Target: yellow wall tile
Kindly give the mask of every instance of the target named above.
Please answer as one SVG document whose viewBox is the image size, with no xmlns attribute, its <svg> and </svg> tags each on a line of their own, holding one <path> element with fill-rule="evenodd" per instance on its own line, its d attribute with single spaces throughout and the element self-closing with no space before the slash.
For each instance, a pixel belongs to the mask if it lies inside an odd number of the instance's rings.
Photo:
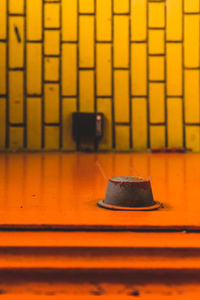
<svg viewBox="0 0 200 300">
<path fill-rule="evenodd" d="M 129 61 L 129 20 L 128 16 L 114 16 L 114 45 L 113 43 L 114 51 L 114 67 L 128 67 Z"/>
<path fill-rule="evenodd" d="M 116 150 L 121 151 L 125 151 L 130 149 L 130 130 L 129 126 L 121 126 L 117 125 L 119 126 L 115 126 L 115 132 L 116 146 Z"/>
<path fill-rule="evenodd" d="M 157 56 L 151 56 L 153 57 L 149 57 L 149 79 L 152 80 L 164 80 L 165 78 L 165 62 L 164 57 Z"/>
<path fill-rule="evenodd" d="M 149 86 L 149 93 L 150 111 L 150 122 L 154 123 L 158 123 L 166 121 L 165 120 L 165 88 L 163 83 L 150 83 Z"/>
<path fill-rule="evenodd" d="M 0 14 L 1 18 L 0 35 L 0 39 L 6 39 L 7 31 L 7 0 L 1 0 L 0 3 Z"/>
<path fill-rule="evenodd" d="M 146 16 L 147 12 L 147 0 L 134 0 L 132 1 L 131 10 L 131 40 L 135 41 L 146 40 L 147 34 L 147 20 Z"/>
<path fill-rule="evenodd" d="M 28 42 L 27 47 L 27 71 L 26 75 L 27 85 L 27 93 L 30 94 L 41 94 L 42 84 L 42 45 L 38 43 L 33 43 L 29 44 Z"/>
<path fill-rule="evenodd" d="M 7 74 L 6 69 L 6 44 L 4 43 L 0 43 L 0 94 L 5 94 L 6 92 L 6 72 Z"/>
<path fill-rule="evenodd" d="M 104 114 L 104 134 L 103 138 L 99 141 L 99 145 L 98 149 L 101 150 L 111 150 L 112 148 L 112 114 L 111 99 L 107 98 L 98 98 L 97 101 L 97 111 Z"/>
<path fill-rule="evenodd" d="M 188 149 L 192 149 L 193 152 L 199 152 L 200 150 L 200 127 L 198 126 L 186 126 L 186 148 Z"/>
<path fill-rule="evenodd" d="M 122 0 L 124 1 L 118 0 L 114 0 L 114 13 L 128 13 L 129 11 L 129 0 Z"/>
<path fill-rule="evenodd" d="M 97 44 L 97 49 L 96 47 L 97 55 L 97 67 L 96 71 L 97 81 L 97 95 L 111 95 L 112 91 L 112 85 L 111 80 L 112 76 L 111 69 L 111 45 L 107 44 Z"/>
<path fill-rule="evenodd" d="M 72 135 L 72 113 L 75 112 L 76 112 L 76 105 L 77 99 L 75 98 L 63 98 L 62 114 L 62 141 L 63 149 L 69 151 L 76 150 L 76 143 L 73 138 Z"/>
<path fill-rule="evenodd" d="M 77 46 L 72 44 L 63 44 L 62 47 L 62 94 L 65 95 L 76 95 L 77 93 Z"/>
<path fill-rule="evenodd" d="M 165 147 L 165 126 L 150 126 L 150 146 L 151 148 L 158 147 Z"/>
<path fill-rule="evenodd" d="M 24 86 L 23 77 L 24 75 L 22 71 L 9 71 L 9 121 L 12 123 L 22 123 L 23 121 L 23 109 L 24 91 Z"/>
<path fill-rule="evenodd" d="M 45 84 L 44 90 L 45 112 L 45 122 L 48 123 L 55 123 L 59 122 L 59 110 L 60 104 L 59 89 L 59 85 L 57 84 Z"/>
<path fill-rule="evenodd" d="M 21 150 L 23 149 L 24 139 L 24 128 L 22 127 L 10 127 L 9 130 L 9 148 L 12 150 Z"/>
<path fill-rule="evenodd" d="M 76 41 L 77 39 L 77 1 L 68 0 L 64 0 L 63 2 L 62 0 L 62 40 L 67 41 Z"/>
<path fill-rule="evenodd" d="M 200 75 L 199 70 L 186 70 L 185 73 L 185 121 L 189 123 L 191 123 L 200 122 L 200 89 L 199 85 Z"/>
<path fill-rule="evenodd" d="M 142 151 L 146 149 L 147 147 L 147 100 L 144 98 L 133 98 L 132 101 L 132 131 L 133 149 L 136 151 Z"/>
<path fill-rule="evenodd" d="M 131 49 L 131 85 L 132 95 L 146 95 L 147 91 L 147 48 L 146 44 L 141 43 L 143 44 L 132 44 Z"/>
<path fill-rule="evenodd" d="M 167 94 L 170 95 L 182 95 L 182 50 L 182 46 L 183 45 L 170 43 L 171 44 L 167 44 L 167 52 L 166 56 L 167 60 L 166 59 L 167 67 Z"/>
<path fill-rule="evenodd" d="M 115 118 L 115 122 L 129 122 L 129 72 L 124 70 L 114 71 L 114 104 Z"/>
<path fill-rule="evenodd" d="M 47 28 L 56 28 L 60 27 L 60 4 L 58 3 L 45 3 L 44 6 L 44 26 Z"/>
<path fill-rule="evenodd" d="M 112 18 L 112 14 L 111 7 L 112 9 L 111 0 L 97 0 L 96 6 L 96 37 L 98 41 L 102 40 L 109 41 L 111 40 L 112 32 L 111 26 L 112 26 L 111 22 Z"/>
<path fill-rule="evenodd" d="M 42 102 L 41 98 L 37 98 L 31 97 L 27 99 L 27 148 L 33 150 L 37 150 L 41 148 L 41 141 L 42 121 Z"/>
<path fill-rule="evenodd" d="M 94 65 L 94 17 L 92 16 L 81 16 L 80 19 L 80 24 L 79 43 L 79 66 L 82 67 L 93 67 Z"/>
<path fill-rule="evenodd" d="M 79 92 L 80 110 L 82 112 L 93 112 L 94 110 L 94 71 L 80 71 L 79 74 Z"/>
<path fill-rule="evenodd" d="M 51 31 L 45 30 L 44 37 L 44 53 L 47 55 L 51 54 L 55 55 L 59 55 L 60 53 L 60 32 L 59 30 L 55 30 Z"/>
<path fill-rule="evenodd" d="M 26 0 L 27 10 L 26 15 L 27 13 L 27 19 L 26 17 L 27 23 L 27 39 L 30 40 L 41 40 L 42 38 L 42 0 Z"/>
<path fill-rule="evenodd" d="M 184 0 L 184 11 L 187 12 L 199 12 L 200 10 L 200 5 L 199 0 Z"/>
<path fill-rule="evenodd" d="M 45 126 L 45 150 L 58 150 L 59 148 L 59 127 L 55 126 Z"/>
<path fill-rule="evenodd" d="M 149 26 L 152 27 L 164 27 L 165 25 L 165 2 L 157 2 L 159 3 L 151 2 L 153 3 L 149 3 Z"/>
<path fill-rule="evenodd" d="M 55 57 L 45 57 L 44 64 L 44 77 L 46 81 L 58 81 L 59 79 L 59 70 L 60 66 L 59 65 L 60 63 L 59 58 Z"/>
<path fill-rule="evenodd" d="M 178 41 L 182 40 L 182 10 L 183 0 L 167 0 L 166 10 L 167 10 L 167 16 L 166 22 L 167 20 L 167 25 L 166 36 L 167 40 L 174 41 Z"/>
<path fill-rule="evenodd" d="M 93 13 L 94 11 L 94 0 L 86 0 L 88 1 L 83 0 L 79 0 L 79 12 L 82 13 Z"/>
<path fill-rule="evenodd" d="M 24 1 L 27 1 L 25 0 L 10 0 L 8 1 L 9 7 L 8 6 L 9 13 L 16 14 L 23 14 L 24 12 Z"/>
<path fill-rule="evenodd" d="M 9 67 L 14 68 L 19 67 L 23 67 L 24 65 L 24 17 L 9 17 Z M 17 37 L 16 30 L 18 30 L 19 37 Z"/>
<path fill-rule="evenodd" d="M 0 150 L 4 149 L 5 148 L 6 136 L 6 99 L 4 98 L 0 98 Z"/>
<path fill-rule="evenodd" d="M 179 98 L 168 98 L 167 101 L 167 114 L 168 134 L 168 146 L 171 147 L 182 147 L 183 145 L 183 121 L 182 106 L 182 102 L 183 100 Z"/>
<path fill-rule="evenodd" d="M 132 128 L 133 150 L 142 150 L 146 148 L 147 140 L 147 113 L 146 98 L 141 96 L 147 96 L 147 54 L 149 53 L 148 61 L 149 81 L 166 80 L 167 97 L 167 120 L 165 120 L 165 98 L 164 83 L 149 83 L 150 122 L 161 123 L 167 121 L 168 127 L 168 143 L 170 147 L 183 145 L 183 139 L 182 100 L 185 105 L 185 120 L 187 124 L 200 123 L 200 74 L 198 69 L 200 65 L 200 32 L 199 21 L 200 4 L 199 0 L 170 0 L 164 1 L 130 0 L 75 0 L 51 1 L 33 0 L 0 0 L 0 93 L 1 97 L 0 102 L 1 131 L 5 132 L 5 111 L 6 99 L 2 97 L 7 93 L 7 70 L 6 43 L 4 39 L 8 38 L 8 63 L 10 68 L 21 68 L 26 67 L 26 92 L 24 88 L 24 71 L 9 71 L 8 77 L 9 83 L 9 122 L 19 124 L 24 122 L 24 91 L 27 95 L 27 127 L 28 149 L 41 149 L 41 139 L 42 123 L 41 119 L 42 101 L 39 97 L 42 93 L 42 80 L 47 81 L 44 85 L 45 109 L 45 122 L 58 123 L 62 118 L 63 134 L 63 150 L 76 150 L 76 144 L 68 133 L 71 129 L 70 117 L 72 112 L 77 110 L 77 99 L 72 96 L 77 96 L 77 82 L 79 82 L 79 97 L 80 111 L 94 112 L 95 100 L 98 112 L 102 110 L 106 118 L 105 136 L 98 147 L 102 150 L 112 149 L 112 99 L 108 98 L 112 95 L 112 76 L 114 81 L 114 106 L 115 122 L 129 122 L 130 113 L 129 109 L 130 99 L 130 92 L 129 85 L 131 80 L 131 95 L 139 98 L 132 98 Z M 59 149 L 59 135 L 60 125 L 52 127 L 53 124 L 46 127 L 45 150 Z M 129 126 L 117 125 L 116 145 L 119 150 L 129 150 Z M 186 129 L 186 142 L 196 150 L 200 150 L 200 134 L 197 127 L 188 125 Z M 24 128 L 11 126 L 8 131 L 12 131 L 11 142 L 11 148 L 15 150 L 23 148 Z M 158 146 L 165 144 L 165 126 L 151 125 L 151 145 Z M 26 36 L 28 41 L 39 41 L 35 43 L 27 43 L 24 48 L 24 16 L 9 16 L 9 37 L 6 36 L 7 28 L 7 2 L 9 14 L 26 14 Z M 44 27 L 58 30 L 44 30 L 44 63 L 42 67 L 42 16 L 44 12 Z M 158 30 L 148 29 L 148 51 L 146 42 L 147 28 L 159 28 L 165 26 L 165 8 L 166 10 L 166 40 L 171 42 L 165 44 L 165 30 Z M 185 77 L 184 99 L 179 98 L 183 93 L 183 48 L 184 54 Z M 114 68 L 127 68 L 131 65 L 131 74 L 125 70 L 112 70 L 112 48 Z M 60 117 L 60 87 L 64 96 L 62 109 Z M 181 42 L 182 38 L 182 21 L 184 17 L 184 46 Z M 60 25 L 62 29 L 62 48 L 60 54 Z M 78 68 L 94 68 L 96 59 L 96 70 L 78 70 Z M 96 77 L 96 93 L 100 98 L 95 99 L 95 75 Z M 77 39 L 77 32 L 79 32 L 79 44 L 74 43 Z M 26 61 L 24 66 L 24 51 L 26 47 Z M 15 28 L 18 28 L 20 41 L 18 39 Z M 166 56 L 151 56 L 165 53 L 166 48 Z M 182 15 L 183 2 L 186 15 Z M 97 41 L 106 42 L 95 44 L 95 33 Z M 123 133 L 124 137 L 119 140 L 119 135 Z M 131 53 L 129 62 L 129 47 L 131 47 Z M 2 143 L 5 148 L 5 135 Z M 137 43 L 129 43 L 130 35 L 132 41 Z M 95 14 L 82 16 L 78 14 Z M 117 15 L 129 13 L 130 8 L 130 15 Z M 197 70 L 186 70 L 193 67 Z M 85 144 L 80 147 L 90 147 Z M 165 76 L 165 62 L 166 66 L 166 79 Z M 62 57 L 46 57 L 49 56 L 58 56 Z M 129 33 L 129 21 L 131 24 Z M 76 60 L 79 53 L 79 61 Z M 61 80 L 60 86 L 57 81 Z M 112 32 L 114 37 L 112 42 Z M 62 65 L 60 71 L 60 61 Z M 79 77 L 77 81 L 77 71 Z M 79 8 L 77 12 L 77 3 Z"/>
<path fill-rule="evenodd" d="M 162 30 L 149 30 L 149 54 L 164 54 L 165 47 L 164 46 L 164 30 L 160 29 Z"/>
<path fill-rule="evenodd" d="M 199 67 L 200 63 L 200 56 L 199 52 L 200 44 L 200 36 L 199 19 L 199 15 L 185 15 L 184 32 L 184 40 L 185 38 L 184 47 L 184 63 L 185 67 Z"/>
</svg>

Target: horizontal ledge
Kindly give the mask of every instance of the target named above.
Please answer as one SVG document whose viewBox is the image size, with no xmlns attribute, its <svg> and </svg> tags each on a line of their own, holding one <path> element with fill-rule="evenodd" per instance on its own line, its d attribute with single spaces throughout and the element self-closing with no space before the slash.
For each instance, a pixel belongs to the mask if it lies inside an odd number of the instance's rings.
<svg viewBox="0 0 200 300">
<path fill-rule="evenodd" d="M 19 13 L 8 13 L 8 16 L 11 17 L 25 17 L 26 15 L 27 14 Z"/>
<path fill-rule="evenodd" d="M 156 3 L 161 2 L 165 2 L 165 0 L 148 0 L 148 3 L 154 3 L 155 2 Z"/>
<path fill-rule="evenodd" d="M 114 125 L 117 126 L 130 126 L 131 125 L 130 122 L 115 122 Z"/>
<path fill-rule="evenodd" d="M 96 43 L 99 44 L 111 44 L 114 42 L 112 41 L 100 40 L 96 40 Z"/>
<path fill-rule="evenodd" d="M 162 83 L 164 83 L 162 84 L 166 83 L 166 80 L 150 80 L 147 82 L 152 83 L 160 83 L 158 84 Z"/>
<path fill-rule="evenodd" d="M 8 126 L 13 127 L 24 127 L 25 125 L 25 123 L 8 123 Z"/>
<path fill-rule="evenodd" d="M 109 98 L 110 99 L 114 97 L 111 95 L 96 95 L 96 98 Z"/>
<path fill-rule="evenodd" d="M 170 248 L 200 248 L 200 233 L 191 233 L 189 234 L 181 232 L 165 233 L 161 232 L 159 233 L 155 232 L 146 234 L 146 232 L 112 232 L 73 232 L 75 231 L 67 232 L 25 232 L 19 231 L 11 232 L 5 231 L 0 233 L 0 247 L 49 247 L 89 247 L 118 247 L 125 248 L 129 247 L 140 248 L 161 248 L 165 247 Z"/>
<path fill-rule="evenodd" d="M 159 56 L 157 57 L 161 56 L 165 56 L 167 54 L 163 53 L 148 53 L 149 56 Z"/>
<path fill-rule="evenodd" d="M 61 95 L 61 98 L 77 98 L 79 96 L 77 95 Z"/>
<path fill-rule="evenodd" d="M 54 123 L 50 123 L 44 122 L 43 125 L 49 127 L 47 126 L 52 127 L 56 126 L 55 127 L 61 126 L 61 123 L 56 123 L 58 122 Z"/>
<path fill-rule="evenodd" d="M 41 43 L 42 45 L 43 41 L 44 40 L 27 40 L 26 43 Z"/>
<path fill-rule="evenodd" d="M 166 95 L 167 98 L 184 98 L 183 95 Z"/>
<path fill-rule="evenodd" d="M 151 30 L 165 30 L 165 27 L 149 27 L 146 29 Z"/>
<path fill-rule="evenodd" d="M 166 126 L 166 123 L 164 122 L 159 122 L 155 123 L 157 122 L 151 123 L 150 121 L 149 125 L 152 126 Z"/>
<path fill-rule="evenodd" d="M 61 0 L 44 0 L 44 3 L 50 3 L 48 4 L 57 3 L 61 3 Z"/>
<path fill-rule="evenodd" d="M 65 232 L 122 232 L 158 232 L 156 233 L 163 232 L 196 232 L 200 233 L 200 225 L 184 225 L 186 224 L 178 225 L 121 225 L 103 225 L 105 224 L 99 225 L 93 224 L 89 225 L 83 224 L 44 224 L 15 224 L 8 223 L 10 224 L 6 224 L 0 223 L 0 232 L 9 231 L 32 232 L 30 231 L 37 232 L 58 232 L 56 231 Z"/>
<path fill-rule="evenodd" d="M 94 67 L 79 67 L 78 70 L 81 71 L 91 71 L 89 70 L 95 71 L 96 68 Z"/>
<path fill-rule="evenodd" d="M 188 67 L 184 66 L 184 68 L 183 66 L 184 70 L 200 70 L 200 67 Z"/>
<path fill-rule="evenodd" d="M 25 68 L 23 67 L 12 67 L 14 68 L 10 67 L 9 66 L 8 71 L 25 71 Z"/>
<path fill-rule="evenodd" d="M 184 125 L 187 126 L 200 126 L 200 123 L 189 123 L 185 122 Z"/>
<path fill-rule="evenodd" d="M 183 12 L 184 15 L 200 15 L 200 12 Z"/>
<path fill-rule="evenodd" d="M 177 43 L 180 44 L 184 42 L 181 40 L 178 41 L 174 40 L 166 40 L 166 43 L 170 43 L 174 44 L 172 43 L 177 44 Z"/>
<path fill-rule="evenodd" d="M 46 84 L 59 84 L 62 82 L 58 80 L 52 81 L 54 80 L 44 80 L 43 83 Z"/>
<path fill-rule="evenodd" d="M 82 13 L 84 12 L 79 12 L 78 15 L 81 16 L 95 16 L 96 15 L 95 12 L 89 13 L 90 12 L 86 13 L 88 12 Z"/>
<path fill-rule="evenodd" d="M 126 12 L 122 13 L 118 12 L 114 12 L 113 15 L 114 16 L 130 16 L 130 12 Z"/>
<path fill-rule="evenodd" d="M 117 70 L 115 71 L 120 70 L 125 70 L 129 71 L 131 67 L 113 67 L 113 70 Z"/>
<path fill-rule="evenodd" d="M 30 98 L 32 97 L 35 98 L 33 97 L 40 98 L 44 96 L 41 94 L 26 94 L 25 97 L 30 97 Z"/>
<path fill-rule="evenodd" d="M 32 265 L 25 267 L 14 267 L 14 265 L 9 268 L 0 268 L 0 275 L 4 283 L 8 283 L 12 286 L 14 282 L 16 285 L 21 286 L 23 290 L 25 284 L 28 283 L 39 282 L 40 284 L 47 282 L 47 283 L 54 282 L 54 284 L 61 282 L 62 283 L 74 283 L 79 288 L 82 284 L 99 282 L 123 283 L 127 285 L 131 283 L 132 285 L 139 284 L 143 285 L 148 283 L 151 284 L 155 282 L 169 285 L 169 283 L 174 284 L 183 282 L 184 283 L 195 283 L 199 282 L 200 270 L 199 268 L 180 268 L 182 267 L 177 268 L 174 266 L 175 262 L 171 261 L 168 267 L 156 266 L 156 262 L 154 262 L 154 267 L 143 266 L 139 267 L 127 267 L 127 268 L 119 266 L 106 266 L 107 261 L 103 261 L 101 267 L 95 267 L 85 266 L 80 268 L 78 265 L 70 268 L 60 267 L 46 267 L 48 268 L 37 266 L 33 267 Z M 111 299 L 109 293 L 107 299 Z M 124 299 L 123 293 L 120 299 Z M 104 300 L 105 295 L 102 295 Z M 116 263 L 114 260 L 112 264 Z M 92 261 L 91 257 L 89 261 Z M 30 285 L 28 287 L 30 290 Z M 91 290 L 90 286 L 89 290 Z"/>
<path fill-rule="evenodd" d="M 67 41 L 61 40 L 61 44 L 78 44 L 78 43 L 77 39 L 76 41 Z"/>
<path fill-rule="evenodd" d="M 44 27 L 44 30 L 49 31 L 60 31 L 61 29 L 61 27 Z"/>
<path fill-rule="evenodd" d="M 44 57 L 56 57 L 60 58 L 62 56 L 59 54 L 44 54 Z"/>
<path fill-rule="evenodd" d="M 137 43 L 139 44 L 142 43 L 140 44 L 147 43 L 147 40 L 141 40 L 135 41 L 137 40 L 133 41 L 135 40 L 131 40 L 130 43 L 135 44 L 133 43 L 137 44 Z"/>
<path fill-rule="evenodd" d="M 171 271 L 178 271 L 183 270 L 191 272 L 194 271 L 200 273 L 200 248 L 174 247 L 144 247 L 103 247 L 99 246 L 93 247 L 53 247 L 49 246 L 39 247 L 22 247 L 0 247 L 0 273 L 4 270 L 8 269 L 23 270 L 47 270 L 47 269 L 64 271 L 89 270 L 108 270 L 106 271 L 117 270 L 131 271 L 133 272 L 141 270 L 144 271 L 162 270 Z"/>
<path fill-rule="evenodd" d="M 131 95 L 131 98 L 148 98 L 148 95 Z"/>
</svg>

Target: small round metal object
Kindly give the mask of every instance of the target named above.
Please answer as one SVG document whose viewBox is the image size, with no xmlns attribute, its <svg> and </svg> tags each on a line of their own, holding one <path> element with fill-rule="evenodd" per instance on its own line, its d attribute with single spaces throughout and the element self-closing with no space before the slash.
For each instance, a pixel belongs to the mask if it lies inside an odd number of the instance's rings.
<svg viewBox="0 0 200 300">
<path fill-rule="evenodd" d="M 124 210 L 141 211 L 155 210 L 161 207 L 161 203 L 154 201 L 149 178 L 132 176 L 120 176 L 118 177 L 113 177 L 109 178 L 106 192 L 105 199 L 98 202 L 98 205 L 101 207 L 114 210 Z"/>
</svg>

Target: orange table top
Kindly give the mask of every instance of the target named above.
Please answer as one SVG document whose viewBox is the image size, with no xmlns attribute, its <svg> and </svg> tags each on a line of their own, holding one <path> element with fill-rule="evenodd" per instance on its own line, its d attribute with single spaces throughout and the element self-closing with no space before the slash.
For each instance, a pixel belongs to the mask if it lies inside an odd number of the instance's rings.
<svg viewBox="0 0 200 300">
<path fill-rule="evenodd" d="M 189 229 L 200 229 L 200 154 L 161 154 L 139 153 L 45 153 L 0 153 L 0 228 L 30 228 L 91 229 L 170 229 L 174 230 Z M 165 208 L 155 211 L 112 211 L 97 207 L 98 200 L 104 198 L 108 178 L 112 176 L 121 176 L 140 175 L 150 176 L 151 180 L 154 199 L 163 203 Z"/>
</svg>

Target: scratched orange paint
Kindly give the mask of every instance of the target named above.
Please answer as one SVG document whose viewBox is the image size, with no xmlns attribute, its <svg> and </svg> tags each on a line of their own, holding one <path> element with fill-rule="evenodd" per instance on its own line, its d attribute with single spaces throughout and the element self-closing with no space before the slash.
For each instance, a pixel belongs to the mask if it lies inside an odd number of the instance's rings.
<svg viewBox="0 0 200 300">
<path fill-rule="evenodd" d="M 200 192 L 199 188 L 200 176 L 200 154 L 159 154 L 111 153 L 107 154 L 63 153 L 22 153 L 14 154 L 0 154 L 0 199 L 1 203 L 0 220 L 0 225 L 36 226 L 47 225 L 66 227 L 75 226 L 79 227 L 109 226 L 137 228 L 146 226 L 155 227 L 175 227 L 193 226 L 200 227 L 199 211 L 200 207 Z M 165 207 L 157 211 L 147 212 L 129 212 L 111 211 L 97 207 L 97 201 L 104 198 L 108 177 L 120 175 L 141 175 L 150 176 L 155 200 L 163 203 Z"/>
</svg>

